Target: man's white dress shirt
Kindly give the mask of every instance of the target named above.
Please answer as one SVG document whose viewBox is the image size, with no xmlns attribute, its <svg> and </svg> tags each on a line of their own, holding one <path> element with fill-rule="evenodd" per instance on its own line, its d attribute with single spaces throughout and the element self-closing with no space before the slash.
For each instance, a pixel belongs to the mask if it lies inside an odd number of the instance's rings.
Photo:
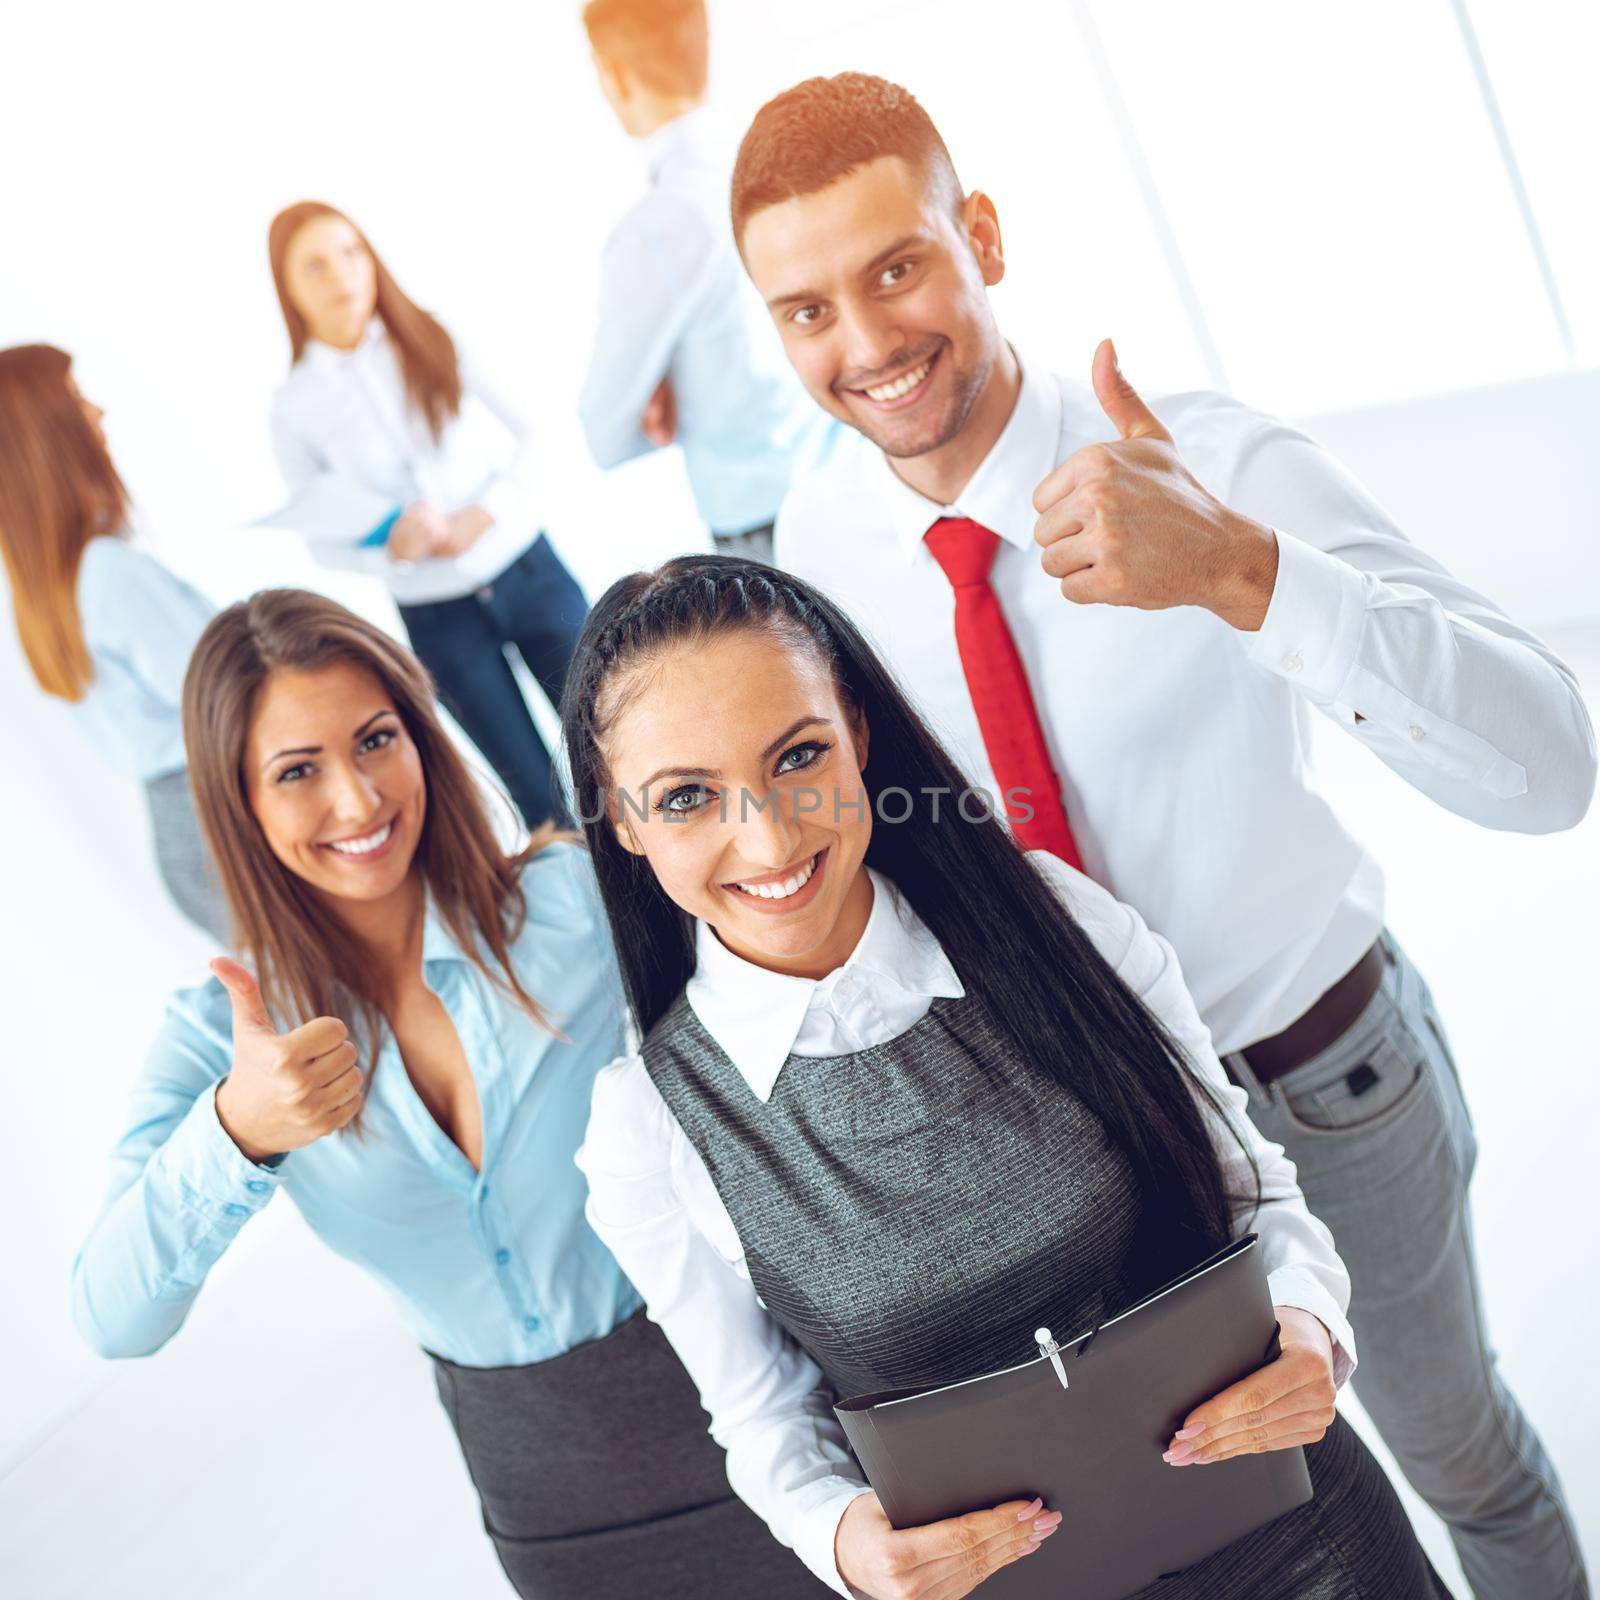
<svg viewBox="0 0 1600 1600">
<path fill-rule="evenodd" d="M 922 540 L 938 516 L 968 516 L 1001 536 L 991 580 L 1024 662 L 1084 864 L 1091 876 L 1137 908 L 1175 947 L 1201 1013 L 1223 1053 L 1273 1035 L 1303 1014 L 1371 945 L 1385 920 L 1382 871 L 1316 790 L 1308 765 L 1312 711 L 1328 714 L 1408 782 L 1455 813 L 1492 827 L 1534 833 L 1569 827 L 1583 815 L 1595 783 L 1595 738 L 1573 674 L 1539 641 L 1409 542 L 1334 457 L 1288 425 L 1211 392 L 1170 396 L 1152 403 L 1192 474 L 1226 505 L 1278 530 L 1279 571 L 1263 628 L 1246 635 L 1196 606 L 1159 611 L 1070 603 L 1041 567 L 1031 495 L 1044 476 L 1081 446 L 1117 437 L 1091 389 L 1024 364 L 1021 393 L 1004 431 L 953 506 L 940 507 L 909 488 L 859 434 L 790 492 L 776 527 L 776 562 L 834 597 L 875 645 L 966 774 L 982 789 L 997 792 L 955 643 L 953 589 Z"/>
<path fill-rule="evenodd" d="M 827 1398 L 820 1369 L 768 1315 L 751 1285 L 737 1232 L 706 1168 L 651 1081 L 638 1054 L 609 1065 L 597 1078 L 586 1138 L 576 1160 L 589 1178 L 588 1220 L 631 1278 L 699 1388 L 736 1492 L 839 1594 L 849 1593 L 834 1564 L 834 1537 L 840 1517 L 864 1485 Z M 961 998 L 966 991 L 938 942 L 885 878 L 868 868 L 874 893 L 868 924 L 848 961 L 818 982 L 774 973 L 730 953 L 703 921 L 697 925 L 697 969 L 686 990 L 694 1013 L 765 1103 L 788 1057 L 852 1054 L 899 1036 L 923 1017 L 935 997 Z M 1174 951 L 1134 911 L 1045 851 L 1029 856 L 1099 951 L 1167 1029 L 1227 1109 L 1226 1123 L 1202 1102 L 1229 1194 L 1250 1195 L 1259 1170 L 1263 1205 L 1236 1219 L 1236 1234 L 1258 1233 L 1274 1304 L 1299 1307 L 1319 1317 L 1334 1339 L 1336 1381 L 1342 1384 L 1354 1368 L 1355 1343 L 1345 1316 L 1351 1286 L 1327 1229 L 1306 1208 L 1291 1161 L 1248 1121 L 1245 1093 L 1229 1084 L 1186 989 Z"/>
<path fill-rule="evenodd" d="M 795 471 L 817 463 L 837 428 L 806 396 L 785 357 L 769 318 L 740 266 L 729 217 L 729 186 L 736 137 L 713 109 L 700 107 L 670 121 L 642 141 L 650 186 L 614 227 L 601 262 L 595 338 L 579 410 L 591 451 L 600 466 L 608 469 L 654 448 L 639 427 L 643 410 L 663 377 L 671 378 L 677 408 L 677 439 L 699 513 L 712 532 L 732 535 L 772 522 Z"/>
<path fill-rule="evenodd" d="M 311 339 L 274 398 L 271 416 L 272 445 L 292 498 L 263 522 L 300 533 L 325 565 L 381 574 L 399 604 L 420 604 L 463 597 L 493 580 L 533 543 L 542 529 L 532 437 L 522 417 L 486 380 L 469 357 L 459 357 L 463 392 L 459 414 L 447 422 L 438 441 L 407 395 L 398 353 L 380 318 L 374 316 L 356 349 L 346 352 Z M 386 521 L 414 501 L 428 501 L 446 514 L 479 504 L 494 522 L 462 555 L 411 562 L 394 562 L 375 536 Z"/>
</svg>

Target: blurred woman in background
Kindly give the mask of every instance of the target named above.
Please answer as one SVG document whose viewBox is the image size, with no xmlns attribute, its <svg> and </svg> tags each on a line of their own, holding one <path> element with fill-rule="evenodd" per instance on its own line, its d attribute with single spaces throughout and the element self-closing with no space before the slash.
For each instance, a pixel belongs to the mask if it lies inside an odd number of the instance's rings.
<svg viewBox="0 0 1600 1600">
<path fill-rule="evenodd" d="M 272 442 L 292 499 L 268 521 L 303 533 L 317 557 L 329 565 L 377 572 L 386 579 L 413 647 L 431 673 L 445 705 L 497 773 L 529 828 L 564 815 L 547 749 L 531 717 L 505 652 L 514 647 L 554 707 L 558 702 L 587 602 L 542 532 L 530 437 L 521 418 L 465 359 L 445 327 L 407 298 L 354 223 L 329 205 L 307 200 L 275 216 L 269 230 L 269 262 L 291 345 L 293 368 L 274 400 Z"/>
<path fill-rule="evenodd" d="M 180 685 L 194 643 L 216 607 L 130 540 L 130 498 L 109 453 L 101 422 L 103 413 L 78 391 L 67 353 L 45 344 L 0 350 L 0 542 L 21 644 L 34 677 L 45 692 L 68 702 L 84 735 L 110 764 L 139 778 L 145 789 L 158 868 L 174 904 L 187 918 L 224 945 L 229 937 L 225 906 L 199 836 L 187 777 L 180 721 Z"/>
<path fill-rule="evenodd" d="M 543 1600 L 649 1594 L 671 1600 L 750 1592 L 769 1600 L 800 1600 L 822 1592 L 732 1494 L 692 1383 L 584 1215 L 585 1183 L 574 1162 L 596 1073 L 623 1048 L 622 990 L 586 850 L 545 826 L 514 856 L 499 847 L 472 774 L 439 722 L 427 676 L 404 648 L 330 599 L 278 589 L 222 611 L 199 639 L 183 693 L 198 809 L 251 967 L 217 959 L 212 980 L 173 995 L 114 1154 L 111 1193 L 73 1268 L 73 1313 L 84 1338 L 104 1357 L 153 1353 L 181 1328 L 209 1272 L 253 1216 L 285 1188 L 316 1235 L 380 1281 L 433 1361 L 439 1395 L 459 1439 L 497 1555 L 518 1594 Z"/>
</svg>

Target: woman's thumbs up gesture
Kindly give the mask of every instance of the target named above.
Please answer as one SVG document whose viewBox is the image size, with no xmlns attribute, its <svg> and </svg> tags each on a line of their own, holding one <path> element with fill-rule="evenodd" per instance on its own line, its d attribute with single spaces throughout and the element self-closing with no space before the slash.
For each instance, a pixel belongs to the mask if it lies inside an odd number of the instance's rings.
<svg viewBox="0 0 1600 1600">
<path fill-rule="evenodd" d="M 1154 609 L 1201 605 L 1242 631 L 1260 629 L 1275 587 L 1278 545 L 1273 530 L 1235 512 L 1213 497 L 1185 468 L 1171 435 L 1123 376 L 1109 339 L 1096 349 L 1092 370 L 1094 394 L 1121 438 L 1080 448 L 1045 478 L 1033 494 L 1042 566 L 1070 601 Z"/>
<path fill-rule="evenodd" d="M 287 1033 L 278 1033 L 267 1013 L 256 980 L 248 970 L 228 958 L 216 958 L 209 967 L 229 993 L 232 1008 L 233 1068 L 216 1092 L 216 1111 L 224 1130 L 247 1158 L 258 1164 L 275 1155 L 305 1146 L 349 1122 L 360 1107 L 365 1083 L 346 1024 L 333 1017 L 319 1017 Z"/>
</svg>

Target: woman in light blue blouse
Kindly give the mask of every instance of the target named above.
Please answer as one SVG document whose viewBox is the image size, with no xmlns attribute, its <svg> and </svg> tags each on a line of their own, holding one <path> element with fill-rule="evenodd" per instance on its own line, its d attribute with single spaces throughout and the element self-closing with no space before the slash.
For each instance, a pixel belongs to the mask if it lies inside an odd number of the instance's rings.
<svg viewBox="0 0 1600 1600">
<path fill-rule="evenodd" d="M 146 1355 L 177 1333 L 214 1262 L 282 1188 L 325 1242 L 375 1275 L 430 1355 L 502 1564 L 519 1595 L 539 1597 L 821 1592 L 733 1496 L 692 1384 L 584 1216 L 584 1182 L 574 1163 L 595 1075 L 624 1045 L 620 984 L 585 850 L 546 826 L 513 858 L 499 847 L 469 770 L 440 727 L 426 672 L 381 631 L 320 596 L 279 589 L 226 609 L 201 635 L 184 686 L 184 714 L 198 808 L 250 966 L 217 959 L 212 982 L 177 992 L 137 1087 L 127 1131 L 115 1150 L 112 1192 L 73 1269 L 74 1317 L 103 1356 Z"/>
<path fill-rule="evenodd" d="M 68 702 L 85 737 L 108 762 L 138 778 L 145 788 L 158 867 L 172 900 L 183 914 L 221 943 L 228 938 L 225 906 L 203 849 L 189 791 L 179 714 L 179 695 L 189 652 L 216 607 L 128 539 L 129 497 L 106 447 L 100 410 L 78 392 L 66 352 L 37 344 L 0 351 L 0 541 L 21 643 L 42 690 Z"/>
</svg>

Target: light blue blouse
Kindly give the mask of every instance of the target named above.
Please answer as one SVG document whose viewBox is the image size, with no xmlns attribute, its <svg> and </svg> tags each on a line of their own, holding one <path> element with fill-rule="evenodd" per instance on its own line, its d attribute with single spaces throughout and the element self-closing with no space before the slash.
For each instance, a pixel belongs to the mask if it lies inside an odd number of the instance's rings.
<svg viewBox="0 0 1600 1600">
<path fill-rule="evenodd" d="M 135 1090 L 129 1124 L 114 1151 L 111 1193 L 73 1268 L 72 1299 L 76 1324 L 93 1349 L 107 1357 L 150 1354 L 177 1333 L 210 1269 L 249 1220 L 285 1188 L 316 1235 L 382 1283 L 420 1344 L 465 1366 L 537 1363 L 609 1332 L 640 1306 L 640 1298 L 584 1218 L 585 1182 L 572 1159 L 585 1131 L 593 1079 L 624 1047 L 622 988 L 587 852 L 560 842 L 541 851 L 522 872 L 529 920 L 511 950 L 517 976 L 567 1038 L 554 1038 L 476 970 L 431 911 L 424 931 L 424 973 L 457 1028 L 481 1100 L 483 1129 L 482 1171 L 477 1173 L 420 1101 L 387 1030 L 358 1134 L 335 1132 L 265 1168 L 246 1159 L 218 1123 L 213 1097 L 232 1060 L 229 998 L 216 980 L 177 993 Z"/>
<path fill-rule="evenodd" d="M 74 717 L 85 736 L 110 764 L 145 781 L 186 766 L 181 727 L 181 690 L 185 672 L 196 641 L 217 608 L 155 558 L 116 535 L 91 539 L 81 557 L 76 592 L 79 614 L 95 674 L 84 699 L 72 705 Z"/>
</svg>

